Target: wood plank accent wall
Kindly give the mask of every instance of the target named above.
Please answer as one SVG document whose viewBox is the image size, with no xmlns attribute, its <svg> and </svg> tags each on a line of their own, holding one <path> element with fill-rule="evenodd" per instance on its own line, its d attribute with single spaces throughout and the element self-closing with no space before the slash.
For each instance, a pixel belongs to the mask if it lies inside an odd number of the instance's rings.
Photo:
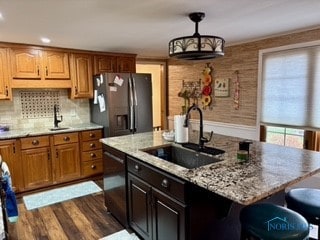
<svg viewBox="0 0 320 240">
<path fill-rule="evenodd" d="M 226 98 L 215 98 L 215 103 L 212 110 L 207 109 L 203 111 L 204 119 L 206 120 L 227 123 L 254 126 L 256 125 L 257 111 L 257 95 L 258 73 L 258 64 L 259 50 L 299 43 L 320 40 L 320 28 L 316 29 L 279 36 L 257 41 L 226 47 L 224 57 L 208 61 L 203 61 L 198 63 L 180 62 L 170 59 L 168 63 L 168 82 L 169 116 L 177 115 L 181 113 L 181 107 L 184 103 L 183 99 L 177 96 L 182 86 L 182 80 L 189 81 L 195 81 L 201 78 L 201 73 L 207 63 L 214 67 L 214 77 L 225 78 L 230 78 L 230 97 Z M 235 110 L 233 104 L 234 82 L 236 76 L 234 71 L 239 71 L 240 85 L 240 106 L 239 110 Z M 193 117 L 198 118 L 197 113 Z"/>
</svg>

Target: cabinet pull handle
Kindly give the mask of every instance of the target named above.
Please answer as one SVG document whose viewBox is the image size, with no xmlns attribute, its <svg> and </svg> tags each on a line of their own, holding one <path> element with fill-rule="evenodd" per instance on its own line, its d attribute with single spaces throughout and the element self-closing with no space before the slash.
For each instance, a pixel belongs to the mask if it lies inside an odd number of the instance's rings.
<svg viewBox="0 0 320 240">
<path fill-rule="evenodd" d="M 95 147 L 95 143 L 91 143 L 90 146 L 90 148 L 94 148 Z"/>
<path fill-rule="evenodd" d="M 134 166 L 134 168 L 137 172 L 141 170 L 140 166 L 137 164 Z"/>
<path fill-rule="evenodd" d="M 90 155 L 92 158 L 96 157 L 96 154 L 95 153 L 91 153 Z"/>
<path fill-rule="evenodd" d="M 40 76 L 40 73 L 39 66 L 37 66 L 37 75 Z"/>
<path fill-rule="evenodd" d="M 48 69 L 46 65 L 46 76 L 48 76 Z"/>
<path fill-rule="evenodd" d="M 48 160 L 50 160 L 50 151 L 48 149 L 47 153 L 48 155 Z"/>
<path fill-rule="evenodd" d="M 92 139 L 93 137 L 94 139 L 95 135 L 94 133 L 90 133 L 89 135 Z"/>
<path fill-rule="evenodd" d="M 65 141 L 70 141 L 70 137 L 68 136 L 66 136 L 62 139 Z"/>
<path fill-rule="evenodd" d="M 78 95 L 78 90 L 76 85 L 75 88 L 75 95 Z"/>
<path fill-rule="evenodd" d="M 96 165 L 91 165 L 91 169 L 96 169 Z"/>
<path fill-rule="evenodd" d="M 39 141 L 37 140 L 33 140 L 32 143 L 32 145 L 36 146 L 39 145 Z"/>
<path fill-rule="evenodd" d="M 169 187 L 169 181 L 167 179 L 163 179 L 161 185 L 162 187 L 167 188 Z"/>
<path fill-rule="evenodd" d="M 8 90 L 8 86 L 5 86 L 6 90 L 5 89 L 6 93 L 6 97 L 8 97 L 9 93 Z"/>
</svg>

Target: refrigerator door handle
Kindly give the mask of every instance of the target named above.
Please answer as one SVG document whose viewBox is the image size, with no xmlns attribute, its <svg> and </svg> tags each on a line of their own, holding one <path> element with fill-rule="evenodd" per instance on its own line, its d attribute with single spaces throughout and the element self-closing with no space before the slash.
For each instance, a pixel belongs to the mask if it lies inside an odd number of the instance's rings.
<svg viewBox="0 0 320 240">
<path fill-rule="evenodd" d="M 132 78 L 133 87 L 134 101 L 134 106 L 137 106 L 137 96 L 136 91 L 135 80 L 136 79 Z"/>
<path fill-rule="evenodd" d="M 132 79 L 130 78 L 128 79 L 129 85 L 129 112 L 130 110 L 129 114 L 130 116 L 129 129 L 132 133 L 133 132 L 135 127 L 134 120 L 135 119 L 134 112 L 134 107 L 133 90 Z"/>
</svg>

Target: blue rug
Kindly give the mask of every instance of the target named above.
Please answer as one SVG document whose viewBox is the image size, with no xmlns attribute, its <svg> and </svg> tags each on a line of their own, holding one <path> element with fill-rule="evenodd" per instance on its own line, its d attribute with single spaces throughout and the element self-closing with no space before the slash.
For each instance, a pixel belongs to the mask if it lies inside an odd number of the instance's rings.
<svg viewBox="0 0 320 240">
<path fill-rule="evenodd" d="M 92 181 L 84 182 L 72 185 L 54 189 L 22 197 L 24 201 L 27 210 L 30 210 L 50 205 L 68 200 L 75 198 L 80 197 L 91 194 L 100 192 L 102 189 Z"/>
</svg>

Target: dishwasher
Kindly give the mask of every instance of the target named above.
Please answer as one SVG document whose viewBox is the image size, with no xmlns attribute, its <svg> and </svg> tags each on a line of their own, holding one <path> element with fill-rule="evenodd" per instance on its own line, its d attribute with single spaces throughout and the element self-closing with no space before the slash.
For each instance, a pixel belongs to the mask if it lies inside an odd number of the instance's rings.
<svg viewBox="0 0 320 240">
<path fill-rule="evenodd" d="M 103 181 L 104 191 L 105 205 L 107 209 L 124 227 L 128 226 L 127 206 L 126 181 L 126 170 L 125 154 L 122 152 L 108 146 L 104 146 L 103 151 L 104 151 L 103 158 L 103 166 L 104 172 Z"/>
</svg>

